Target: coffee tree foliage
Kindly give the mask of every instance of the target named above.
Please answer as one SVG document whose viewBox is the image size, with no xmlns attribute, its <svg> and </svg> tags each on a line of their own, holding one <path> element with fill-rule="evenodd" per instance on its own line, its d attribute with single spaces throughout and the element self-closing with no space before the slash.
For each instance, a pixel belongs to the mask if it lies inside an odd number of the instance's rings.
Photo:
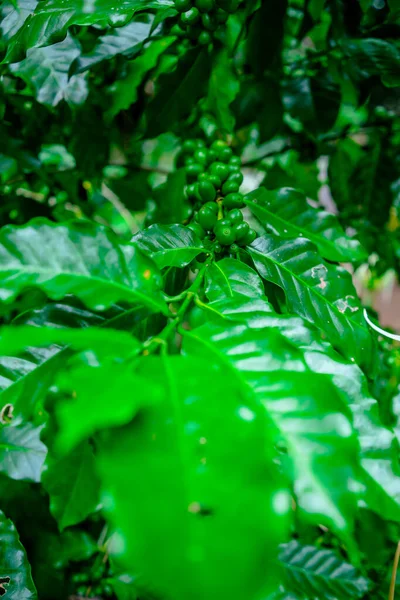
<svg viewBox="0 0 400 600">
<path fill-rule="evenodd" d="M 11 600 L 92 597 L 125 600 L 340 600 L 388 597 L 395 547 L 400 538 L 399 389 L 400 354 L 395 342 L 378 336 L 367 324 L 351 273 L 362 273 L 364 284 L 373 288 L 400 269 L 400 172 L 399 167 L 400 1 L 391 0 L 1 0 L 0 173 L 0 594 Z"/>
</svg>

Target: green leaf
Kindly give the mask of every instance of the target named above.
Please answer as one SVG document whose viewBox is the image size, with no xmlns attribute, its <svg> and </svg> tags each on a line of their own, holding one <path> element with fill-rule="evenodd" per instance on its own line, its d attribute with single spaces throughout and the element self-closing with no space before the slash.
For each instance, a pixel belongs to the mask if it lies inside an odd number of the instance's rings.
<svg viewBox="0 0 400 600">
<path fill-rule="evenodd" d="M 105 114 L 108 119 L 111 119 L 123 110 L 127 110 L 133 104 L 138 100 L 138 88 L 143 82 L 148 72 L 156 66 L 159 58 L 175 40 L 175 37 L 169 36 L 158 40 L 154 40 L 148 47 L 143 50 L 139 56 L 127 64 L 125 77 L 116 81 L 110 88 L 110 105 Z"/>
<path fill-rule="evenodd" d="M 26 553 L 19 539 L 18 534 L 12 522 L 5 517 L 4 513 L 0 511 L 0 579 L 6 578 L 9 581 L 2 581 L 2 586 L 5 591 L 7 600 L 37 600 L 37 593 L 31 575 L 31 570 L 27 558 Z"/>
<path fill-rule="evenodd" d="M 184 190 L 186 183 L 186 175 L 184 169 L 179 169 L 169 174 L 166 182 L 153 190 L 154 200 L 157 206 L 156 213 L 157 222 L 163 224 L 171 224 L 183 221 L 184 219 L 185 197 Z"/>
<path fill-rule="evenodd" d="M 59 375 L 57 382 L 58 389 L 69 396 L 67 400 L 57 402 L 55 411 L 58 425 L 57 448 L 64 453 L 70 451 L 83 440 L 92 436 L 99 430 L 124 425 L 130 422 L 142 406 L 156 403 L 160 396 L 160 391 L 157 382 L 147 381 L 136 373 L 127 363 L 114 361 L 110 359 L 98 363 L 90 354 L 87 361 L 84 356 L 73 361 L 67 370 Z"/>
<path fill-rule="evenodd" d="M 25 288 L 34 286 L 39 287 L 52 299 L 59 299 L 72 292 L 91 309 L 104 310 L 118 300 L 122 300 L 131 304 L 140 304 L 148 307 L 155 311 L 168 312 L 160 291 L 161 279 L 154 263 L 140 254 L 132 245 L 120 245 L 110 231 L 105 228 L 88 223 L 79 223 L 68 225 L 57 225 L 41 219 L 37 219 L 20 228 L 4 227 L 0 233 L 0 301 L 11 303 Z"/>
<path fill-rule="evenodd" d="M 131 241 L 135 245 L 146 255 L 151 257 L 160 269 L 167 267 L 176 267 L 180 268 L 189 264 L 200 254 L 205 251 L 204 244 L 191 230 L 184 226 L 180 225 L 158 225 L 156 224 L 135 235 Z"/>
<path fill-rule="evenodd" d="M 147 137 L 152 138 L 167 130 L 172 130 L 177 124 L 188 116 L 197 102 L 205 93 L 210 70 L 210 57 L 206 51 L 194 48 L 186 53 L 179 61 L 178 65 L 174 72 L 166 74 L 160 77 L 158 83 L 160 90 L 145 112 L 147 124 Z"/>
<path fill-rule="evenodd" d="M 285 241 L 271 234 L 257 239 L 248 249 L 258 271 L 262 277 L 282 287 L 286 296 L 288 310 L 298 314 L 317 326 L 327 335 L 333 346 L 339 349 L 342 353 L 367 369 L 373 364 L 373 351 L 372 340 L 362 315 L 361 306 L 349 274 L 345 269 L 324 262 L 316 252 L 313 244 L 306 240 L 299 238 Z"/>
<path fill-rule="evenodd" d="M 29 423 L 24 424 L 8 425 L 0 426 L 0 472 L 12 479 L 18 480 L 39 482 L 41 478 L 41 470 L 46 457 L 47 449 L 40 439 L 40 434 L 43 426 L 36 427 Z"/>
<path fill-rule="evenodd" d="M 295 540 L 281 546 L 278 560 L 282 563 L 284 570 L 284 588 L 289 592 L 293 592 L 297 598 L 306 600 L 311 597 L 315 600 L 324 600 L 328 598 L 338 600 L 347 600 L 352 598 L 359 599 L 369 592 L 371 586 L 369 581 L 365 578 L 350 564 L 346 562 L 331 550 L 302 544 Z"/>
<path fill-rule="evenodd" d="M 20 62 L 10 66 L 11 72 L 25 81 L 27 85 L 33 87 L 35 96 L 38 102 L 50 107 L 57 106 L 63 99 L 71 106 L 83 104 L 87 98 L 88 90 L 86 78 L 80 74 L 69 77 L 69 69 L 74 60 L 80 55 L 81 51 L 79 42 L 68 34 L 65 40 L 44 48 L 33 48 L 28 50 L 26 58 Z"/>
<path fill-rule="evenodd" d="M 244 325 L 224 325 L 205 325 L 191 332 L 184 332 L 184 350 L 190 355 L 231 365 L 232 374 L 239 383 L 250 386 L 259 405 L 264 407 L 275 428 L 276 443 L 284 447 L 289 456 L 290 466 L 289 472 L 293 480 L 294 488 L 303 517 L 314 524 L 323 523 L 340 534 L 353 549 L 352 535 L 357 504 L 357 484 L 360 475 L 357 440 L 352 429 L 350 413 L 332 384 L 325 376 L 307 371 L 302 353 L 284 339 L 276 329 L 265 333 L 265 329 L 250 329 Z"/>
<path fill-rule="evenodd" d="M 119 55 L 134 55 L 140 52 L 144 43 L 148 38 L 151 32 L 153 20 L 151 15 L 146 15 L 145 19 L 141 18 L 133 21 L 123 27 L 115 28 L 107 31 L 105 35 L 99 37 L 93 49 L 88 53 L 83 54 L 78 57 L 74 71 L 79 73 L 87 70 L 99 63 Z"/>
<path fill-rule="evenodd" d="M 345 210 L 352 206 L 352 201 L 354 189 L 351 183 L 351 177 L 356 165 L 362 154 L 362 151 L 359 145 L 351 139 L 339 140 L 329 161 L 328 175 L 329 177 L 329 186 L 335 202 L 340 210 Z"/>
<path fill-rule="evenodd" d="M 220 130 L 231 133 L 234 129 L 235 125 L 235 119 L 233 114 L 230 109 L 230 106 L 235 99 L 239 91 L 240 86 L 238 78 L 233 68 L 232 60 L 228 55 L 227 50 L 221 50 L 213 61 L 213 65 L 209 82 L 207 105 L 209 112 L 215 116 L 217 126 Z"/>
<path fill-rule="evenodd" d="M 342 42 L 342 47 L 349 65 L 354 67 L 361 72 L 363 77 L 380 76 L 383 84 L 388 87 L 398 87 L 400 83 L 399 73 L 400 63 L 400 52 L 396 45 L 390 41 L 381 39 L 367 38 L 362 39 L 347 39 Z"/>
<path fill-rule="evenodd" d="M 129 567 L 133 564 L 141 575 L 140 584 L 161 596 L 173 596 L 177 599 L 241 600 L 264 596 L 273 585 L 274 569 L 269 563 L 275 555 L 277 542 L 286 530 L 290 499 L 283 483 L 278 481 L 274 465 L 269 455 L 271 446 L 263 412 L 245 391 L 236 385 L 225 368 L 196 357 L 166 356 L 144 359 L 139 372 L 149 380 L 156 379 L 164 390 L 165 398 L 162 404 L 142 411 L 131 425 L 104 436 L 99 446 L 99 466 L 105 490 L 104 501 L 122 539 L 120 557 Z M 160 554 L 157 550 L 161 538 L 169 543 L 169 553 Z"/>
<path fill-rule="evenodd" d="M 70 25 L 93 25 L 97 23 L 108 24 L 111 17 L 115 18 L 119 15 L 132 15 L 139 11 L 144 11 L 150 9 L 157 9 L 174 5 L 171 0 L 127 0 L 123 3 L 112 0 L 73 0 L 67 3 L 62 0 L 48 0 L 44 2 L 39 2 L 32 14 L 26 15 L 25 11 L 23 17 L 19 18 L 12 30 L 13 35 L 8 34 L 9 42 L 6 56 L 3 62 L 15 62 L 22 59 L 29 48 L 45 46 L 64 37 Z"/>
<path fill-rule="evenodd" d="M 256 75 L 260 76 L 276 62 L 280 59 L 280 54 L 284 31 L 284 21 L 288 4 L 287 0 L 262 0 L 260 8 L 255 13 L 250 23 L 247 45 L 247 59 L 253 71 Z"/>
<path fill-rule="evenodd" d="M 50 452 L 46 461 L 42 477 L 43 486 L 50 496 L 50 511 L 56 520 L 61 531 L 86 519 L 88 515 L 94 512 L 99 502 L 99 483 L 96 473 L 96 462 L 92 447 L 87 441 L 78 446 L 67 456 L 59 457 Z M 80 415 L 75 415 L 78 420 Z"/>
<path fill-rule="evenodd" d="M 238 294 L 250 298 L 256 298 L 264 295 L 264 288 L 262 280 L 256 272 L 250 267 L 244 263 L 232 258 L 226 258 L 216 262 L 212 263 L 206 273 L 206 282 L 205 291 L 207 296 L 210 301 L 222 300 L 226 297 L 231 298 Z"/>
<path fill-rule="evenodd" d="M 269 191 L 264 188 L 260 188 L 246 196 L 245 201 L 251 211 L 265 227 L 270 229 L 277 235 L 286 238 L 301 236 L 308 239 L 316 245 L 321 255 L 330 261 L 341 262 L 361 261 L 368 256 L 357 240 L 353 240 L 346 235 L 335 216 L 323 210 L 314 208 L 308 204 L 305 194 L 300 191 L 290 188 L 283 188 L 273 191 Z"/>
</svg>

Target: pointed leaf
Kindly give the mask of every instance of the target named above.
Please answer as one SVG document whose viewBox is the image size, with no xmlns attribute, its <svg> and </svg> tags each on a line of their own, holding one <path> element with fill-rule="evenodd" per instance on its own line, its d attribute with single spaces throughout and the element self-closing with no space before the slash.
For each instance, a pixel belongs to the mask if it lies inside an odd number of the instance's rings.
<svg viewBox="0 0 400 600">
<path fill-rule="evenodd" d="M 12 425 L 6 425 L 0 426 L 0 472 L 12 479 L 18 480 L 38 482 L 40 481 L 41 470 L 46 457 L 47 449 L 40 439 L 40 434 L 43 426 L 35 427 L 29 423 L 24 424 Z"/>
<path fill-rule="evenodd" d="M 8 581 L 1 583 L 8 600 L 37 600 L 37 593 L 31 575 L 31 570 L 27 558 L 26 553 L 21 543 L 17 532 L 12 522 L 5 517 L 4 513 L 0 511 L 0 579 L 6 578 Z"/>
<path fill-rule="evenodd" d="M 265 426 L 263 413 L 241 389 L 231 381 L 226 369 L 197 358 L 167 356 L 144 359 L 139 372 L 149 380 L 156 378 L 164 390 L 165 398 L 160 407 L 144 409 L 131 425 L 105 436 L 99 448 L 100 471 L 106 492 L 104 500 L 123 540 L 120 557 L 129 565 L 134 564 L 141 574 L 141 583 L 165 598 L 172 594 L 176 599 L 243 600 L 264 596 L 273 584 L 272 566 L 268 564 L 276 550 L 276 542 L 285 530 L 290 503 L 287 491 L 277 480 L 274 465 L 270 458 L 269 428 Z M 174 540 L 167 554 L 158 553 L 160 540 Z M 221 439 L 221 426 L 225 433 Z"/>
<path fill-rule="evenodd" d="M 232 66 L 232 61 L 226 49 L 219 52 L 217 56 L 213 61 L 213 65 L 209 82 L 209 88 L 207 102 L 208 109 L 215 117 L 218 128 L 223 131 L 228 132 L 232 132 L 235 125 L 235 119 L 233 113 L 230 109 L 230 106 L 235 99 L 239 91 L 240 86 L 238 77 Z"/>
<path fill-rule="evenodd" d="M 131 304 L 142 304 L 156 311 L 168 312 L 160 291 L 161 279 L 154 263 L 140 254 L 132 245 L 119 245 L 111 232 L 104 228 L 87 223 L 76 224 L 67 226 L 54 224 L 39 218 L 22 227 L 4 227 L 0 233 L 0 301 L 11 302 L 27 287 L 37 286 L 53 299 L 59 299 L 72 292 L 90 308 L 97 310 L 104 310 L 118 300 L 122 300 Z"/>
<path fill-rule="evenodd" d="M 90 513 L 94 512 L 99 502 L 99 483 L 96 472 L 96 462 L 92 446 L 86 441 L 73 450 L 71 454 L 61 457 L 49 453 L 42 476 L 42 483 L 50 497 L 50 510 L 57 521 L 60 530 L 84 521 Z"/>
<path fill-rule="evenodd" d="M 206 282 L 205 291 L 207 296 L 210 301 L 220 300 L 226 297 L 233 297 L 237 294 L 251 298 L 256 298 L 264 295 L 264 289 L 263 282 L 255 271 L 244 263 L 232 258 L 226 258 L 216 262 L 212 263 L 206 274 Z"/>
<path fill-rule="evenodd" d="M 292 464 L 294 487 L 303 516 L 315 524 L 324 523 L 342 536 L 351 546 L 354 521 L 357 506 L 357 493 L 348 493 L 351 489 L 356 491 L 359 474 L 357 442 L 352 429 L 349 411 L 332 384 L 326 377 L 308 372 L 301 353 L 284 339 L 276 329 L 269 331 L 267 336 L 264 329 L 249 329 L 244 325 L 205 325 L 191 332 L 184 332 L 184 350 L 191 355 L 230 364 L 234 377 L 240 382 L 251 387 L 258 403 L 263 406 L 275 425 L 276 442 L 283 441 Z"/>
<path fill-rule="evenodd" d="M 167 267 L 176 267 L 180 268 L 187 265 L 205 250 L 203 242 L 197 237 L 193 231 L 182 225 L 156 225 L 151 226 L 135 235 L 131 241 L 135 245 L 146 255 L 151 257 L 160 269 Z"/>
<path fill-rule="evenodd" d="M 303 545 L 296 540 L 281 545 L 279 560 L 283 565 L 284 569 L 285 589 L 295 594 L 296 598 L 303 599 L 313 598 L 313 600 L 345 600 L 361 598 L 370 590 L 370 582 L 365 578 L 351 565 L 335 554 L 332 550 Z"/>
<path fill-rule="evenodd" d="M 33 87 L 36 99 L 40 103 L 50 107 L 57 106 L 63 99 L 71 106 L 83 104 L 87 97 L 89 91 L 86 79 L 83 75 L 74 75 L 69 78 L 69 69 L 74 60 L 81 54 L 80 43 L 68 33 L 64 41 L 45 48 L 33 48 L 28 50 L 26 58 L 21 62 L 11 65 L 10 69 L 14 75 L 22 78 L 28 85 Z"/>
<path fill-rule="evenodd" d="M 344 355 L 353 359 L 365 368 L 371 367 L 373 356 L 371 337 L 362 315 L 361 307 L 349 273 L 342 268 L 325 263 L 315 251 L 314 245 L 302 239 L 283 240 L 271 234 L 257 239 L 248 249 L 261 276 L 278 285 L 284 290 L 289 311 L 296 313 L 308 320 L 324 331 L 334 346 L 340 349 Z"/>
<path fill-rule="evenodd" d="M 325 211 L 311 207 L 307 202 L 306 196 L 300 191 L 290 188 L 282 188 L 271 192 L 262 187 L 246 196 L 245 201 L 251 211 L 265 227 L 269 228 L 277 235 L 286 238 L 301 236 L 308 239 L 314 243 L 323 257 L 329 260 L 338 262 L 359 261 L 366 258 L 366 253 L 357 240 L 353 240 L 346 235 L 335 216 Z"/>
</svg>

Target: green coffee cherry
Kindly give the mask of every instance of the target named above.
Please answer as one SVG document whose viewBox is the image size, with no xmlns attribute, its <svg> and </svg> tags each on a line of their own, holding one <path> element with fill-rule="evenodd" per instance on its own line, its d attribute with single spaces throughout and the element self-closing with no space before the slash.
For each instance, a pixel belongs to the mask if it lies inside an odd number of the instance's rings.
<svg viewBox="0 0 400 600">
<path fill-rule="evenodd" d="M 207 14 L 202 14 L 201 20 L 202 22 L 203 27 L 208 31 L 212 32 L 216 30 L 218 28 L 218 24 L 215 20 L 212 15 L 205 13 Z"/>
<path fill-rule="evenodd" d="M 230 210 L 227 216 L 228 219 L 232 225 L 236 225 L 242 222 L 243 222 L 243 215 L 241 211 L 238 208 Z"/>
<path fill-rule="evenodd" d="M 225 141 L 221 140 L 215 140 L 211 145 L 211 149 L 212 149 L 218 152 L 220 149 L 225 148 L 227 147 L 227 143 Z"/>
<path fill-rule="evenodd" d="M 195 164 L 196 162 L 194 158 L 195 157 L 190 155 L 185 157 L 184 162 L 185 165 Z"/>
<path fill-rule="evenodd" d="M 246 235 L 241 241 L 241 245 L 242 244 L 245 246 L 250 245 L 257 237 L 257 233 L 252 229 L 250 229 L 248 233 Z"/>
<path fill-rule="evenodd" d="M 198 178 L 197 177 L 203 172 L 203 166 L 196 163 L 194 164 L 190 164 L 185 168 L 188 178 L 193 180 Z"/>
<path fill-rule="evenodd" d="M 224 163 L 229 163 L 233 153 L 231 148 L 229 147 L 224 147 L 226 148 L 221 148 L 218 153 L 218 159 Z"/>
<path fill-rule="evenodd" d="M 204 239 L 206 233 L 204 229 L 199 223 L 195 222 L 191 223 L 187 226 L 187 227 L 192 230 L 199 239 Z"/>
<path fill-rule="evenodd" d="M 214 252 L 218 254 L 222 252 L 222 248 L 221 244 L 217 242 L 214 246 Z"/>
<path fill-rule="evenodd" d="M 217 196 L 216 190 L 213 184 L 209 181 L 200 181 L 198 185 L 198 188 L 199 194 L 201 198 L 204 202 L 213 202 L 216 198 L 216 194 Z"/>
<path fill-rule="evenodd" d="M 194 158 L 195 162 L 205 166 L 207 164 L 208 158 L 208 154 L 207 150 L 200 148 L 196 150 L 194 154 Z"/>
<path fill-rule="evenodd" d="M 213 10 L 215 6 L 215 0 L 195 0 L 195 4 L 199 11 L 203 13 L 207 13 Z"/>
<path fill-rule="evenodd" d="M 232 226 L 225 224 L 221 221 L 215 225 L 214 230 L 215 235 L 219 243 L 224 246 L 229 246 L 235 242 L 236 237 L 234 228 Z"/>
<path fill-rule="evenodd" d="M 199 199 L 199 192 L 198 185 L 199 184 L 195 183 L 191 184 L 186 187 L 186 194 L 188 199 L 194 201 Z"/>
<path fill-rule="evenodd" d="M 208 181 L 209 179 L 209 174 L 205 172 L 203 172 L 198 176 L 198 180 L 199 182 L 204 181 Z"/>
<path fill-rule="evenodd" d="M 239 250 L 239 246 L 235 243 L 231 245 L 229 251 L 233 254 L 237 253 Z"/>
<path fill-rule="evenodd" d="M 219 9 L 216 14 L 216 19 L 218 23 L 222 24 L 226 23 L 227 19 L 229 18 L 229 14 L 226 11 Z"/>
<path fill-rule="evenodd" d="M 217 161 L 217 152 L 211 148 L 210 148 L 208 152 L 208 163 L 210 164 L 216 161 Z"/>
<path fill-rule="evenodd" d="M 228 166 L 223 163 L 219 162 L 215 162 L 210 165 L 210 169 L 209 169 L 211 174 L 216 175 L 222 180 L 220 181 L 225 181 L 228 177 L 230 173 L 229 170 Z"/>
<path fill-rule="evenodd" d="M 171 35 L 174 35 L 178 37 L 183 37 L 185 34 L 184 30 L 177 24 L 176 24 L 171 28 L 171 32 L 170 30 Z"/>
<path fill-rule="evenodd" d="M 246 205 L 243 201 L 243 195 L 239 193 L 231 193 L 224 197 L 224 206 L 228 209 L 238 208 L 242 208 Z"/>
<path fill-rule="evenodd" d="M 185 27 L 192 26 L 190 25 L 195 25 L 200 19 L 200 14 L 197 8 L 194 7 L 181 14 L 180 19 L 181 24 Z"/>
<path fill-rule="evenodd" d="M 238 183 L 239 186 L 242 185 L 244 178 L 243 174 L 239 171 L 240 172 L 235 172 L 230 174 L 227 181 L 229 182 L 233 181 L 237 183 Z"/>
<path fill-rule="evenodd" d="M 236 156 L 232 156 L 229 162 L 230 165 L 241 166 L 241 161 L 240 157 Z"/>
<path fill-rule="evenodd" d="M 198 41 L 200 45 L 205 46 L 209 45 L 212 41 L 212 38 L 209 32 L 204 30 L 203 30 L 198 37 Z"/>
<path fill-rule="evenodd" d="M 234 181 L 229 180 L 224 183 L 222 187 L 222 191 L 223 195 L 227 195 L 233 193 L 237 193 L 239 190 L 240 185 Z"/>
<path fill-rule="evenodd" d="M 208 181 L 209 181 L 213 184 L 215 188 L 219 189 L 221 186 L 222 182 L 221 178 L 217 175 L 211 174 L 207 174 L 208 176 Z"/>
<path fill-rule="evenodd" d="M 218 211 L 218 204 L 215 202 L 206 202 L 203 206 L 203 208 L 211 211 L 214 212 L 215 215 L 217 215 Z"/>
<path fill-rule="evenodd" d="M 249 232 L 250 228 L 247 222 L 243 222 L 241 223 L 240 223 L 234 227 L 235 234 L 235 238 L 237 242 L 241 243 L 241 240 L 245 240 L 244 239 Z"/>
<path fill-rule="evenodd" d="M 205 148 L 206 146 L 206 145 L 203 139 L 197 138 L 195 141 L 196 147 L 199 148 Z"/>
<path fill-rule="evenodd" d="M 192 0 L 174 0 L 175 9 L 180 12 L 185 12 L 189 10 L 192 6 Z"/>
<path fill-rule="evenodd" d="M 185 140 L 182 146 L 182 152 L 185 154 L 193 155 L 197 147 L 196 145 L 196 141 L 191 139 Z"/>
<path fill-rule="evenodd" d="M 212 230 L 217 220 L 217 216 L 214 211 L 207 208 L 202 207 L 197 214 L 196 218 L 199 224 L 206 230 Z"/>
</svg>

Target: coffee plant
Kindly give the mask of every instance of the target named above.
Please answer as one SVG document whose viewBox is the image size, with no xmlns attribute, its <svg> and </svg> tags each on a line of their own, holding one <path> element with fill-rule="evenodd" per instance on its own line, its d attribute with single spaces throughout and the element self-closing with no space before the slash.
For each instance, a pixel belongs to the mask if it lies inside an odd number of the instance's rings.
<svg viewBox="0 0 400 600">
<path fill-rule="evenodd" d="M 0 1 L 0 595 L 7 600 L 61 600 L 87 598 L 122 600 L 393 600 L 400 587 L 397 565 L 400 553 L 400 336 L 383 328 L 369 298 L 400 274 L 400 0 L 4 0 Z"/>
</svg>

